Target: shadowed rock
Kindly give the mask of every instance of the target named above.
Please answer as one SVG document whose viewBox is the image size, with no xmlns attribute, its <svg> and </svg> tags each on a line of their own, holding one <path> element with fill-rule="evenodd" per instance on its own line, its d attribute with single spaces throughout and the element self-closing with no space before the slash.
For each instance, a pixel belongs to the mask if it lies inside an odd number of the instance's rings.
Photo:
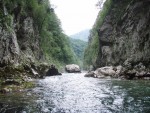
<svg viewBox="0 0 150 113">
<path fill-rule="evenodd" d="M 59 73 L 57 67 L 56 69 L 54 65 L 51 65 L 50 69 L 47 71 L 46 76 L 53 76 L 57 75 L 61 75 L 63 74 Z"/>
</svg>

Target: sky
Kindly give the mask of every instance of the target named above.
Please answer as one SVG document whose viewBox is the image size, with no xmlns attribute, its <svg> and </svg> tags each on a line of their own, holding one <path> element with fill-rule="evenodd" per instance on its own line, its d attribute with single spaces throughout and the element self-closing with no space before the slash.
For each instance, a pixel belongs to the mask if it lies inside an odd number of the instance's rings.
<svg viewBox="0 0 150 113">
<path fill-rule="evenodd" d="M 50 3 L 55 6 L 56 6 L 55 11 L 55 12 L 60 20 L 64 33 L 68 35 L 72 35 L 86 29 L 91 29 L 95 21 L 99 11 L 99 9 L 95 6 L 98 0 L 50 0 Z"/>
</svg>

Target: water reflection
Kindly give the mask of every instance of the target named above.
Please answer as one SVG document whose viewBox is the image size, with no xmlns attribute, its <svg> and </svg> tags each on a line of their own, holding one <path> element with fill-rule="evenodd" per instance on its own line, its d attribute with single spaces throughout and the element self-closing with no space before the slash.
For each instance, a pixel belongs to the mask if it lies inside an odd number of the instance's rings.
<svg viewBox="0 0 150 113">
<path fill-rule="evenodd" d="M 150 112 L 150 85 L 149 81 L 139 81 L 115 80 L 107 79 L 85 78 L 83 75 L 85 74 L 63 74 L 63 76 L 59 76 L 49 77 L 43 80 L 38 80 L 37 87 L 29 91 L 22 93 L 16 94 L 12 94 L 0 96 L 0 113 L 3 111 L 5 113 L 123 113 L 146 113 Z"/>
</svg>

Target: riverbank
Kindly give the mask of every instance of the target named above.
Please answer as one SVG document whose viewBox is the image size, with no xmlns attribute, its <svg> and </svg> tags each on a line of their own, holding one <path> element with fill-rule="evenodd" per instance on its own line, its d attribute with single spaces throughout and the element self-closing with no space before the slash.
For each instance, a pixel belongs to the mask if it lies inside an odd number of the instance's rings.
<svg viewBox="0 0 150 113">
<path fill-rule="evenodd" d="M 33 79 L 42 78 L 46 75 L 46 72 L 49 68 L 48 64 L 44 63 L 40 64 L 36 64 L 32 63 L 31 64 L 19 65 L 17 66 L 13 65 L 5 66 L 0 68 L 0 93 L 9 93 L 13 91 L 20 91 L 24 89 L 33 87 L 34 86 Z"/>
<path fill-rule="evenodd" d="M 94 71 L 89 71 L 86 75 L 85 73 L 85 77 L 88 77 L 103 78 L 109 77 L 114 78 L 125 79 L 134 80 L 141 79 L 146 80 L 150 80 L 150 72 L 149 68 L 145 68 L 147 67 L 145 66 L 141 63 L 138 63 L 140 64 L 134 66 L 134 67 L 128 62 L 126 63 L 122 66 L 121 65 L 119 66 L 107 66 L 99 68 L 98 68 Z"/>
</svg>

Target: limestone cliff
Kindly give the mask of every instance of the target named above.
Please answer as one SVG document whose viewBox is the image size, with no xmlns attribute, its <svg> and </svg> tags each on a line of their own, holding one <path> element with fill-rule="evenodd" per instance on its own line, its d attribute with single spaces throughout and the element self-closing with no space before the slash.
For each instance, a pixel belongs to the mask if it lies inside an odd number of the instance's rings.
<svg viewBox="0 0 150 113">
<path fill-rule="evenodd" d="M 149 27 L 150 19 L 150 1 L 147 0 L 143 1 L 139 0 L 134 0 L 127 5 L 124 11 L 123 7 L 122 9 L 122 5 L 127 1 L 121 1 L 115 0 L 109 13 L 106 17 L 104 22 L 102 26 L 99 29 L 99 35 L 100 51 L 99 55 L 97 62 L 99 66 L 112 65 L 117 65 L 122 64 L 127 60 L 133 64 L 134 65 L 139 63 L 140 62 L 144 63 L 147 67 L 150 63 L 150 25 Z M 118 9 L 123 10 L 121 15 L 117 15 L 116 13 L 119 13 Z"/>
<path fill-rule="evenodd" d="M 20 78 L 20 82 L 22 78 L 30 75 L 32 77 L 39 77 L 43 76 L 45 72 L 45 68 L 48 68 L 48 64 L 57 64 L 59 65 L 67 63 L 73 63 L 74 59 L 73 53 L 70 47 L 68 38 L 62 31 L 59 19 L 57 17 L 53 8 L 52 8 L 49 0 L 0 0 L 0 80 L 0 86 L 2 78 L 6 80 L 9 79 L 16 79 Z"/>
<path fill-rule="evenodd" d="M 115 66 L 120 65 L 125 66 L 129 65 L 129 69 L 135 69 L 137 66 L 142 65 L 148 70 L 150 69 L 150 24 L 149 26 L 150 20 L 150 1 L 148 0 L 112 0 L 112 3 L 110 9 L 105 18 L 101 26 L 97 29 L 99 40 L 99 48 L 98 55 L 95 62 L 92 64 L 96 67 L 101 67 L 111 65 Z"/>
<path fill-rule="evenodd" d="M 31 70 L 30 68 L 37 62 L 42 61 L 44 57 L 42 53 L 42 50 L 39 45 L 40 45 L 39 41 L 39 32 L 37 28 L 35 27 L 38 25 L 34 25 L 33 17 L 28 14 L 29 15 L 25 15 L 27 14 L 19 2 L 15 1 L 11 1 L 11 2 L 1 0 L 0 3 L 0 50 L 0 77 L 7 79 L 8 78 L 18 78 L 21 76 L 27 71 L 33 75 L 35 70 Z M 24 11 L 25 14 L 21 13 Z"/>
</svg>

